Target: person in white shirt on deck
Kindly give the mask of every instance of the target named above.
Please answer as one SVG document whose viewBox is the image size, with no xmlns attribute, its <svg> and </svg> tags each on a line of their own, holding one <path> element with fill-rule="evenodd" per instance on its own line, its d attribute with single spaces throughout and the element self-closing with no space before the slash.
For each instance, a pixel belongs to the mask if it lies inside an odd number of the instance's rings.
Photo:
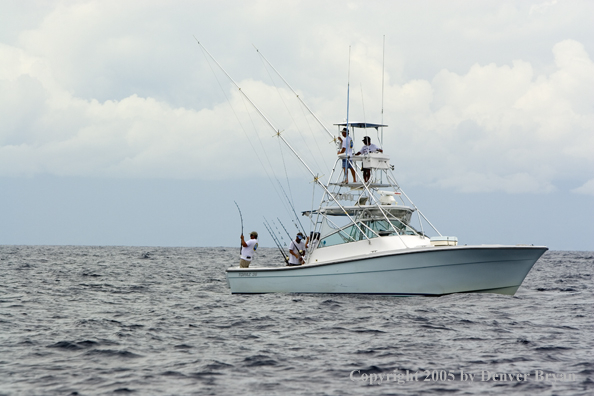
<svg viewBox="0 0 594 396">
<path fill-rule="evenodd" d="M 298 266 L 304 264 L 304 260 L 303 257 L 305 253 L 305 250 L 308 246 L 309 240 L 309 236 L 304 242 L 303 240 L 305 237 L 300 231 L 297 235 L 295 240 L 292 240 L 289 249 L 289 261 L 288 266 Z"/>
<path fill-rule="evenodd" d="M 258 239 L 257 241 L 258 234 L 255 230 L 250 233 L 250 239 L 246 242 L 242 233 L 241 238 L 241 244 L 242 248 L 241 251 L 240 264 L 240 268 L 248 268 L 255 254 L 256 250 L 258 246 Z"/>
<path fill-rule="evenodd" d="M 370 153 L 379 152 L 383 153 L 383 150 L 378 147 L 374 144 L 371 143 L 371 139 L 368 135 L 363 138 L 364 145 L 359 152 L 354 155 L 362 155 L 360 154 L 366 155 Z M 369 180 L 371 175 L 371 169 L 366 168 L 362 168 L 363 171 L 364 181 L 366 184 Z"/>
<path fill-rule="evenodd" d="M 353 156 L 352 155 L 352 149 L 353 145 L 351 137 L 347 135 L 347 129 L 343 127 L 342 132 L 343 138 L 339 137 L 337 138 L 341 143 L 341 150 L 337 153 L 338 155 L 346 153 L 347 158 L 342 160 L 342 167 L 344 170 L 344 174 L 345 178 L 343 182 L 348 183 L 348 174 L 347 169 L 350 168 L 353 179 L 353 183 L 356 183 L 356 178 L 355 171 L 349 157 Z"/>
</svg>

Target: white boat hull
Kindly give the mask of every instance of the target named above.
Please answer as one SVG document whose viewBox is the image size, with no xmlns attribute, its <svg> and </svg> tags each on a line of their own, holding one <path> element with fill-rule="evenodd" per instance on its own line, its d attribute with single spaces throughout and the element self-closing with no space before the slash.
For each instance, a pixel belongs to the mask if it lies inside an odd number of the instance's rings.
<svg viewBox="0 0 594 396">
<path fill-rule="evenodd" d="M 227 268 L 227 280 L 232 293 L 325 293 L 380 294 L 410 296 L 414 295 L 437 296 L 454 293 L 485 292 L 513 295 L 517 290 L 534 264 L 547 249 L 546 247 L 526 246 L 449 246 L 447 247 L 427 247 L 390 251 L 348 260 L 306 265 L 297 267 L 253 268 L 242 269 L 238 268 Z"/>
</svg>

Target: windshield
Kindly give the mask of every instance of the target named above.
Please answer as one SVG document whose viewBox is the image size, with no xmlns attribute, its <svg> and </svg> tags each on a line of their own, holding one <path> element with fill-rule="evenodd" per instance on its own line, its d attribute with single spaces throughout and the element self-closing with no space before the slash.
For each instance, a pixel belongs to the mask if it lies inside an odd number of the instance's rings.
<svg viewBox="0 0 594 396">
<path fill-rule="evenodd" d="M 363 230 L 367 238 L 374 238 L 378 236 L 398 235 L 387 220 L 369 220 L 367 221 L 358 222 L 359 228 L 352 224 L 351 225 L 338 230 L 322 239 L 319 244 L 319 247 L 326 247 L 366 239 L 359 229 Z M 392 219 L 391 223 L 400 235 L 412 235 L 416 234 L 415 230 L 411 227 L 404 224 L 396 219 Z"/>
</svg>

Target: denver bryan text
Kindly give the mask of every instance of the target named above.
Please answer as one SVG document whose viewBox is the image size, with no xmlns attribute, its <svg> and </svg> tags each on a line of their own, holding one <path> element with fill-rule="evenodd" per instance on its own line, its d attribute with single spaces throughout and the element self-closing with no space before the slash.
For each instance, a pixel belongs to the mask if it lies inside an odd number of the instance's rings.
<svg viewBox="0 0 594 396">
<path fill-rule="evenodd" d="M 371 385 L 377 385 L 390 382 L 400 384 L 407 382 L 448 382 L 452 381 L 473 382 L 523 382 L 527 381 L 544 382 L 572 382 L 577 381 L 576 373 L 548 373 L 538 369 L 527 373 L 511 373 L 493 372 L 486 370 L 482 370 L 478 372 L 465 372 L 463 369 L 457 372 L 442 370 L 428 370 L 414 371 L 394 369 L 392 372 L 368 373 L 361 374 L 361 370 L 353 370 L 350 374 L 350 380 L 354 382 L 362 382 Z"/>
</svg>

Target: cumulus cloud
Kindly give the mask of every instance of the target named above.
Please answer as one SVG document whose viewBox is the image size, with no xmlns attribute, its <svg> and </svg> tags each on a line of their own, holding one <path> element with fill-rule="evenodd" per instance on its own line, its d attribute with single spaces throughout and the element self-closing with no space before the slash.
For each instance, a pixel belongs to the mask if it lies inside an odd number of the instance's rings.
<svg viewBox="0 0 594 396">
<path fill-rule="evenodd" d="M 547 192 L 555 190 L 554 181 L 570 177 L 587 178 L 591 173 L 594 165 L 591 154 L 594 150 L 594 65 L 581 43 L 566 39 L 553 47 L 556 68 L 548 74 L 535 74 L 532 64 L 519 60 L 510 65 L 473 65 L 466 74 L 461 75 L 444 70 L 440 71 L 431 82 L 411 82 L 391 90 L 392 107 L 399 109 L 399 118 L 403 131 L 399 137 L 405 146 L 414 148 L 398 155 L 417 166 L 411 175 L 420 180 L 432 178 L 435 184 L 467 191 Z M 405 102 L 414 109 L 406 108 Z"/>
<path fill-rule="evenodd" d="M 242 167 L 242 160 L 255 161 L 245 149 L 251 144 L 255 144 L 255 151 L 270 152 L 275 161 L 280 161 L 269 141 L 264 143 L 267 147 L 261 147 L 260 138 L 268 141 L 275 132 L 263 125 L 261 120 L 250 118 L 242 111 L 247 103 L 235 89 L 229 96 L 232 108 L 239 110 L 239 120 L 234 116 L 228 103 L 198 110 L 175 107 L 153 98 L 142 98 L 135 94 L 120 100 L 107 100 L 103 102 L 77 98 L 56 84 L 50 65 L 42 60 L 29 56 L 20 49 L 2 45 L 0 49 L 0 58 L 8 60 L 0 78 L 0 176 L 27 176 L 43 173 L 65 176 L 100 176 L 107 177 L 212 178 L 228 177 Z M 255 100 L 263 101 L 274 94 L 274 89 L 259 82 L 243 81 L 241 86 L 256 93 Z M 248 167 L 244 172 L 261 172 L 257 167 Z M 248 141 L 247 132 L 251 133 L 253 142 Z M 253 121 L 258 125 L 254 132 Z"/>
<path fill-rule="evenodd" d="M 17 176 L 43 174 L 114 177 L 149 177 L 202 179 L 236 177 L 238 169 L 249 175 L 263 176 L 266 168 L 292 176 L 305 174 L 289 153 L 280 147 L 272 129 L 254 111 L 237 90 L 222 77 L 222 86 L 229 100 L 195 82 L 214 81 L 204 59 L 194 57 L 191 61 L 200 73 L 178 67 L 181 62 L 163 61 L 175 52 L 161 42 L 154 49 L 141 37 L 151 23 L 167 27 L 167 19 L 154 17 L 164 11 L 156 2 L 149 7 L 150 17 L 137 22 L 143 27 L 135 33 L 125 29 L 126 16 L 136 12 L 134 5 L 122 5 L 119 14 L 113 13 L 116 2 L 76 2 L 58 6 L 37 28 L 23 33 L 15 45 L 0 44 L 0 176 Z M 392 68 L 387 64 L 385 94 L 386 152 L 392 155 L 398 178 L 465 192 L 547 193 L 553 191 L 558 180 L 576 180 L 581 183 L 592 178 L 594 142 L 594 65 L 583 44 L 575 40 L 562 40 L 550 48 L 554 60 L 545 66 L 521 58 L 505 63 L 468 63 L 463 72 L 443 68 L 427 78 L 405 79 L 401 62 Z M 315 24 L 308 34 L 325 39 L 293 44 L 308 64 L 314 62 L 320 67 L 305 69 L 302 63 L 289 71 L 305 82 L 299 93 L 328 125 L 345 118 L 345 97 L 347 30 Z M 286 89 L 272 84 L 262 73 L 257 78 L 240 77 L 239 84 L 265 112 L 274 125 L 316 171 L 327 175 L 335 153 L 329 138 Z M 352 47 L 351 119 L 378 121 L 382 69 L 381 48 L 360 38 Z M 521 12 L 506 5 L 495 15 L 493 22 L 521 18 Z M 231 57 L 222 61 L 235 72 L 253 69 Z M 195 96 L 209 99 L 193 101 L 171 99 L 190 96 L 184 82 L 196 89 Z M 531 14 L 543 14 L 555 4 L 550 1 L 530 10 Z M 157 82 L 149 88 L 142 82 L 151 79 L 168 81 L 167 88 Z M 591 180 L 573 192 L 590 193 Z M 257 13 L 260 23 L 270 18 L 264 11 Z M 110 20 L 113 29 L 106 31 L 102 19 Z M 307 75 L 298 74 L 300 66 Z"/>
</svg>

